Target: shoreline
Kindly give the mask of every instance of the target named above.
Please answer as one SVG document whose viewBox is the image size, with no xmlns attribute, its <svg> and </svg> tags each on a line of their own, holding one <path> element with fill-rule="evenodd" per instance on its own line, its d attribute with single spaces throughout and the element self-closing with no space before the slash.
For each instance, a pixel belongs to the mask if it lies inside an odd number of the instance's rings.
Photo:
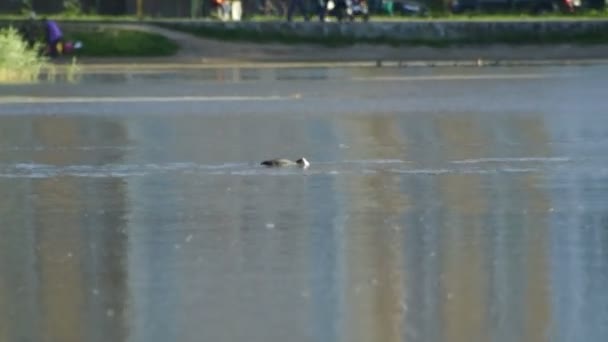
<svg viewBox="0 0 608 342">
<path fill-rule="evenodd" d="M 190 68 L 228 65 L 232 67 L 243 65 L 325 65 L 377 64 L 384 65 L 393 63 L 402 66 L 436 66 L 463 65 L 480 66 L 491 65 L 604 64 L 608 63 L 608 44 L 596 44 L 556 43 L 511 45 L 510 43 L 454 45 L 440 47 L 411 45 L 401 45 L 397 46 L 362 43 L 345 46 L 331 47 L 307 43 L 293 44 L 222 40 L 200 36 L 152 25 L 107 24 L 98 28 L 111 28 L 142 31 L 159 34 L 177 43 L 180 48 L 175 56 L 163 57 L 78 57 L 79 64 L 86 66 L 99 65 L 178 65 Z M 71 62 L 71 57 L 67 56 L 64 61 Z"/>
<path fill-rule="evenodd" d="M 79 66 L 83 67 L 82 72 L 124 72 L 126 68 L 130 71 L 150 72 L 157 71 L 232 68 L 308 68 L 312 67 L 327 68 L 333 67 L 340 68 L 394 67 L 412 68 L 423 67 L 486 67 L 561 66 L 571 65 L 582 66 L 608 65 L 608 58 L 606 59 L 572 59 L 550 60 L 486 60 L 482 59 L 474 60 L 436 60 L 432 61 L 418 60 L 385 60 L 353 61 L 312 61 L 288 62 L 282 61 L 274 62 L 217 61 L 206 63 L 179 63 L 168 61 L 128 60 L 93 60 L 79 61 Z M 57 63 L 58 71 L 69 66 L 65 63 Z"/>
<path fill-rule="evenodd" d="M 187 69 L 233 67 L 368 67 L 376 66 L 419 67 L 442 67 L 523 66 L 578 65 L 599 65 L 608 64 L 608 45 L 580 46 L 567 45 L 513 46 L 498 45 L 488 46 L 434 48 L 422 47 L 354 46 L 350 47 L 330 48 L 311 46 L 283 46 L 247 43 L 234 50 L 234 43 L 226 43 L 225 47 L 215 46 L 212 53 L 203 53 L 199 56 L 191 54 L 179 54 L 173 57 L 77 57 L 77 62 L 86 69 L 108 69 L 126 67 L 138 69 Z M 66 57 L 53 63 L 60 66 L 71 63 L 72 57 Z"/>
</svg>

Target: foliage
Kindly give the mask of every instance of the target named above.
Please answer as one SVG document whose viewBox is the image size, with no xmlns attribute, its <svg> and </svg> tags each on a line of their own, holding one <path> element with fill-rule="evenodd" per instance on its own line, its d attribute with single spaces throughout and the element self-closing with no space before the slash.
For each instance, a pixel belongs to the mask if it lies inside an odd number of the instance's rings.
<svg viewBox="0 0 608 342">
<path fill-rule="evenodd" d="M 27 42 L 24 41 L 17 30 L 11 27 L 0 29 L 0 45 L 3 49 L 0 49 L 0 82 L 21 82 L 36 81 L 42 70 L 47 64 L 46 59 L 38 55 L 39 47 L 36 43 L 33 47 L 28 46 Z"/>
<path fill-rule="evenodd" d="M 22 10 L 28 12 L 32 10 L 33 0 L 20 0 Z"/>
<path fill-rule="evenodd" d="M 63 3 L 64 10 L 63 13 L 66 17 L 80 16 L 83 14 L 82 9 L 82 5 L 80 0 L 64 0 Z"/>
</svg>

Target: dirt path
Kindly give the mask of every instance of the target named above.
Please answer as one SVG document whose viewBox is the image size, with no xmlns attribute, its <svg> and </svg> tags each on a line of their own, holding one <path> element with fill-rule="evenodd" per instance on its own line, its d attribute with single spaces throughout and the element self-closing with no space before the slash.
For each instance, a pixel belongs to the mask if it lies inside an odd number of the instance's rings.
<svg viewBox="0 0 608 342">
<path fill-rule="evenodd" d="M 224 41 L 202 38 L 189 34 L 152 25 L 142 24 L 101 24 L 105 27 L 144 31 L 160 34 L 178 43 L 181 49 L 175 56 L 158 58 L 82 58 L 83 63 L 115 63 L 120 62 L 192 64 L 242 63 L 309 62 L 376 62 L 380 61 L 404 64 L 424 63 L 431 64 L 467 63 L 498 64 L 521 63 L 538 63 L 542 62 L 555 63 L 603 63 L 608 57 L 608 45 L 559 45 L 525 46 L 494 45 L 490 46 L 466 46 L 443 48 L 402 46 L 398 47 L 363 44 L 336 48 L 302 44 L 294 45 L 272 44 L 262 44 Z"/>
</svg>

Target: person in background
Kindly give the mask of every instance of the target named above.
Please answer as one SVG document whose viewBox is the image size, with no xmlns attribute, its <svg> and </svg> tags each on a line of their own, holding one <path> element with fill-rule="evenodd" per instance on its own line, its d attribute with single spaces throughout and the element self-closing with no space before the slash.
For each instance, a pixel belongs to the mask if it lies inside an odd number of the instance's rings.
<svg viewBox="0 0 608 342">
<path fill-rule="evenodd" d="M 236 21 L 241 21 L 243 8 L 242 0 L 232 0 L 231 3 L 231 12 L 230 10 L 231 16 L 231 20 Z"/>
<path fill-rule="evenodd" d="M 328 4 L 329 0 L 317 0 L 317 9 L 319 17 L 320 22 L 325 22 L 326 17 L 328 13 L 329 7 L 328 9 Z"/>
<path fill-rule="evenodd" d="M 217 18 L 222 21 L 226 21 L 230 20 L 231 16 L 231 0 L 211 0 L 212 6 L 213 8 L 216 12 Z"/>
<path fill-rule="evenodd" d="M 287 21 L 290 22 L 292 21 L 294 12 L 296 7 L 297 6 L 304 17 L 305 22 L 310 20 L 306 6 L 305 0 L 290 0 L 287 12 Z"/>
<path fill-rule="evenodd" d="M 25 22 L 19 27 L 19 32 L 22 36 L 23 40 L 27 42 L 29 48 L 33 48 L 36 42 L 38 33 L 37 27 L 36 16 L 35 12 L 31 12 L 27 21 L 23 21 Z"/>
<path fill-rule="evenodd" d="M 48 50 L 51 57 L 55 57 L 61 52 L 63 43 L 63 34 L 59 26 L 55 21 L 44 18 L 42 20 L 44 26 L 45 36 L 45 40 L 47 44 Z"/>
</svg>

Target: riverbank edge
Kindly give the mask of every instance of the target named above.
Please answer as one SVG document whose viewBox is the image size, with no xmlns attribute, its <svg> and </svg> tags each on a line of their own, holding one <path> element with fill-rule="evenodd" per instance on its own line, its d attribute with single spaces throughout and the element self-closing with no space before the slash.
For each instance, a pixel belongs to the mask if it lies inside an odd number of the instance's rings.
<svg viewBox="0 0 608 342">
<path fill-rule="evenodd" d="M 79 57 L 78 62 L 89 67 L 114 65 L 118 68 L 125 65 L 156 69 L 218 67 L 224 66 L 255 65 L 260 68 L 266 65 L 339 65 L 348 66 L 354 64 L 382 66 L 396 65 L 404 67 L 411 66 L 502 66 L 543 65 L 572 65 L 605 64 L 608 59 L 608 43 L 598 44 L 581 44 L 571 43 L 549 44 L 512 44 L 498 43 L 476 44 L 457 44 L 446 46 L 419 46 L 401 45 L 397 46 L 377 44 L 360 43 L 344 46 L 326 46 L 314 44 L 287 44 L 272 42 L 229 41 L 202 37 L 149 24 L 115 24 L 89 23 L 64 23 L 69 27 L 104 27 L 144 31 L 160 34 L 178 43 L 180 50 L 176 55 L 163 57 Z M 53 61 L 59 65 L 72 61 L 71 57 Z M 346 25 L 344 29 L 361 26 L 370 26 L 369 23 L 358 25 L 354 24 Z M 300 22 L 289 26 L 300 27 L 309 27 L 307 23 Z M 240 23 L 229 23 L 226 25 L 235 25 Z M 337 28 L 343 25 L 330 25 Z M 318 23 L 312 26 L 324 25 Z"/>
<path fill-rule="evenodd" d="M 151 73 L 211 69 L 241 69 L 290 68 L 417 68 L 431 68 L 460 67 L 464 68 L 477 67 L 522 67 L 587 66 L 608 65 L 608 59 L 571 59 L 549 60 L 485 60 L 481 59 L 475 60 L 412 60 L 408 61 L 398 60 L 335 61 L 318 61 L 314 62 L 298 61 L 259 62 L 251 61 L 215 61 L 204 63 L 188 63 L 169 61 L 131 60 L 99 59 L 93 59 L 81 58 L 79 62 L 81 73 Z M 68 70 L 69 65 L 63 61 L 56 64 L 58 74 Z"/>
<path fill-rule="evenodd" d="M 223 40 L 216 37 L 206 37 L 168 28 L 164 25 L 149 25 L 117 24 L 123 28 L 142 29 L 161 34 L 178 42 L 182 50 L 174 57 L 150 59 L 149 62 L 198 64 L 281 63 L 339 63 L 368 62 L 384 64 L 391 63 L 403 66 L 428 66 L 457 64 L 490 65 L 573 64 L 576 60 L 577 64 L 597 64 L 608 58 L 608 42 L 592 44 L 579 44 L 575 42 L 546 44 L 515 44 L 503 43 L 463 44 L 450 44 L 446 46 L 372 44 L 364 42 L 356 42 L 350 45 L 332 46 L 307 43 L 287 44 L 279 42 L 266 42 Z M 314 31 L 320 29 L 329 30 L 338 28 L 347 32 L 352 29 L 361 30 L 361 28 L 380 27 L 385 31 L 396 23 L 349 23 L 345 25 L 334 23 L 329 24 L 296 22 L 287 24 L 279 22 L 262 24 L 271 31 L 276 29 L 297 30 L 307 28 Z M 250 27 L 254 30 L 260 29 L 259 24 L 243 23 L 203 23 L 220 27 Z M 564 25 L 572 25 L 571 21 L 549 24 L 543 21 L 545 29 L 553 32 Z M 398 22 L 396 27 L 415 30 L 422 22 Z M 608 30 L 607 21 L 584 22 L 582 26 L 595 28 L 599 26 Z M 511 23 L 506 27 L 489 23 L 484 24 L 478 23 L 473 25 L 489 25 L 495 30 L 507 29 L 515 24 Z M 424 22 L 425 27 L 435 27 L 432 22 Z M 525 30 L 533 30 L 535 26 L 528 23 Z M 432 29 L 435 38 L 440 30 Z M 578 27 L 579 33 L 588 30 Z M 471 27 L 469 22 L 462 27 Z M 103 62 L 113 63 L 116 59 Z M 193 22 L 194 26 L 202 24 Z M 428 32 L 424 30 L 417 33 Z"/>
<path fill-rule="evenodd" d="M 487 66 L 540 66 L 563 65 L 589 65 L 608 64 L 608 45 L 585 46 L 567 45 L 535 45 L 514 47 L 509 45 L 463 46 L 444 48 L 416 47 L 415 48 L 359 45 L 350 47 L 330 48 L 314 46 L 289 46 L 258 44 L 244 44 L 215 42 L 210 44 L 210 51 L 205 51 L 200 55 L 187 54 L 170 57 L 123 58 L 98 58 L 94 57 L 80 58 L 79 63 L 88 68 L 118 68 L 125 66 L 137 69 L 187 69 L 229 67 L 307 67 L 311 66 L 344 67 L 376 66 L 423 67 L 472 66 L 476 67 Z M 57 64 L 71 62 L 68 58 Z"/>
</svg>

